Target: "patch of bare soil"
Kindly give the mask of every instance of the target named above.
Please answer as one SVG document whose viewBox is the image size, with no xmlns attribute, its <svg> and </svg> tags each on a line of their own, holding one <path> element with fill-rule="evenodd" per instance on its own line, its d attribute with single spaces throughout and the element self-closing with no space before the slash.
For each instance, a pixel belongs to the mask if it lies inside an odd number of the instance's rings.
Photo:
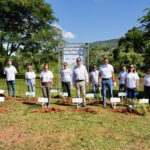
<svg viewBox="0 0 150 150">
<path fill-rule="evenodd" d="M 147 108 L 147 110 L 150 114 L 150 108 Z"/>
<path fill-rule="evenodd" d="M 51 98 L 60 98 L 60 95 L 52 95 Z"/>
<path fill-rule="evenodd" d="M 59 100 L 55 103 L 61 105 L 67 105 L 65 104 L 70 105 L 72 104 L 72 100 L 70 99 L 66 100 L 67 101 L 63 100 Z"/>
<path fill-rule="evenodd" d="M 9 112 L 7 111 L 11 112 L 14 112 L 16 110 L 13 108 L 1 107 L 0 108 L 0 113 Z"/>
<path fill-rule="evenodd" d="M 83 112 L 87 113 L 98 114 L 99 112 L 99 110 L 95 108 L 81 108 L 73 110 L 73 112 Z"/>
<path fill-rule="evenodd" d="M 63 108 L 52 107 L 50 108 L 44 108 L 40 110 L 33 110 L 32 113 L 59 113 L 57 112 L 62 113 L 66 111 L 67 110 L 61 109 Z"/>
<path fill-rule="evenodd" d="M 136 109 L 130 108 L 118 108 L 116 109 L 115 109 L 111 110 L 113 109 L 108 109 L 109 111 L 117 113 L 130 114 L 139 115 L 139 114 Z"/>
<path fill-rule="evenodd" d="M 5 98 L 5 100 L 18 102 L 21 103 L 27 102 L 30 103 L 37 103 L 38 102 L 38 98 L 33 98 L 29 99 L 22 97 L 11 97 L 7 95 L 3 94 L 5 95 L 1 94 L 0 96 L 4 96 Z"/>
</svg>

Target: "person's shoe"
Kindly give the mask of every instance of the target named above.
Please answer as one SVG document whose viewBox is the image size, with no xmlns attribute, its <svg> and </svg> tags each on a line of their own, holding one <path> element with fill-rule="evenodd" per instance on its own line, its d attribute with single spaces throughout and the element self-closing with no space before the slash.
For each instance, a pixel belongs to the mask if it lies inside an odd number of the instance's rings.
<svg viewBox="0 0 150 150">
<path fill-rule="evenodd" d="M 114 106 L 112 105 L 109 106 L 113 109 L 114 109 Z"/>
<path fill-rule="evenodd" d="M 47 108 L 50 108 L 50 103 L 45 104 L 47 105 Z"/>
<path fill-rule="evenodd" d="M 86 104 L 83 104 L 82 107 L 85 108 L 86 108 Z"/>
<path fill-rule="evenodd" d="M 97 100 L 97 97 L 95 97 L 95 100 Z"/>
<path fill-rule="evenodd" d="M 105 108 L 103 109 L 106 109 L 106 105 L 102 106 Z"/>
</svg>

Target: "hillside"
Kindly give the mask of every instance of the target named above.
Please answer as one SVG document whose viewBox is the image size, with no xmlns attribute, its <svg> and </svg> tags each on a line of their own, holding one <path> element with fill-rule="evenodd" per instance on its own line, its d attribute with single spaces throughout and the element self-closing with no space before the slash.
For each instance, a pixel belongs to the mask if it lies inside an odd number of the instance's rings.
<svg viewBox="0 0 150 150">
<path fill-rule="evenodd" d="M 102 48 L 100 47 L 109 46 L 110 48 L 114 48 L 117 47 L 118 43 L 118 40 L 120 39 L 110 39 L 112 40 L 99 41 L 93 42 L 89 44 L 90 49 L 93 47 L 97 47 L 95 46 Z"/>
</svg>

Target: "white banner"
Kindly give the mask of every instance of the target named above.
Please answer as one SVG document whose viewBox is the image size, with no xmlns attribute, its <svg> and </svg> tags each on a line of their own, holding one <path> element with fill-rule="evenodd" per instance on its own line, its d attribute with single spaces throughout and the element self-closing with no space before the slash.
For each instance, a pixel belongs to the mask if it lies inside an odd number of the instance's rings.
<svg viewBox="0 0 150 150">
<path fill-rule="evenodd" d="M 64 48 L 64 60 L 63 61 L 68 63 L 69 68 L 74 68 L 74 67 L 76 64 L 76 59 L 80 57 L 82 61 L 82 62 L 85 66 L 84 50 L 84 48 Z"/>
</svg>

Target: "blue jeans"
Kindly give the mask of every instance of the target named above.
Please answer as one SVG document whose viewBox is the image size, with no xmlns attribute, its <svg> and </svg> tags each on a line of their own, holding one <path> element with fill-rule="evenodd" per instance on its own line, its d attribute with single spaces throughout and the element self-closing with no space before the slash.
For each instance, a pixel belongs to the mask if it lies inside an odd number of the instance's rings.
<svg viewBox="0 0 150 150">
<path fill-rule="evenodd" d="M 10 80 L 12 81 L 7 81 L 8 93 L 10 97 L 11 95 L 11 85 L 13 90 L 13 94 L 14 98 L 16 95 L 15 84 L 15 80 Z"/>
<path fill-rule="evenodd" d="M 33 82 L 35 82 L 33 80 L 29 79 L 27 79 L 28 87 L 28 91 L 31 92 L 31 88 L 33 93 L 35 91 L 35 87 Z"/>
<path fill-rule="evenodd" d="M 134 89 L 127 88 L 127 95 L 129 99 L 134 99 L 135 97 L 136 88 L 132 88 Z"/>
<path fill-rule="evenodd" d="M 110 80 L 105 80 L 104 78 L 102 81 L 103 95 L 103 104 L 106 105 L 106 95 L 107 85 L 109 90 L 110 96 L 111 97 L 113 97 L 113 86 L 111 78 Z M 112 103 L 111 104 L 112 106 Z"/>
<path fill-rule="evenodd" d="M 93 83 L 94 96 L 96 100 L 97 98 L 97 91 L 99 95 L 99 98 L 101 98 L 101 90 L 98 84 L 99 83 L 95 84 Z"/>
<path fill-rule="evenodd" d="M 125 91 L 125 84 L 120 84 L 119 87 L 119 92 L 122 92 L 123 88 L 124 88 Z"/>
</svg>

